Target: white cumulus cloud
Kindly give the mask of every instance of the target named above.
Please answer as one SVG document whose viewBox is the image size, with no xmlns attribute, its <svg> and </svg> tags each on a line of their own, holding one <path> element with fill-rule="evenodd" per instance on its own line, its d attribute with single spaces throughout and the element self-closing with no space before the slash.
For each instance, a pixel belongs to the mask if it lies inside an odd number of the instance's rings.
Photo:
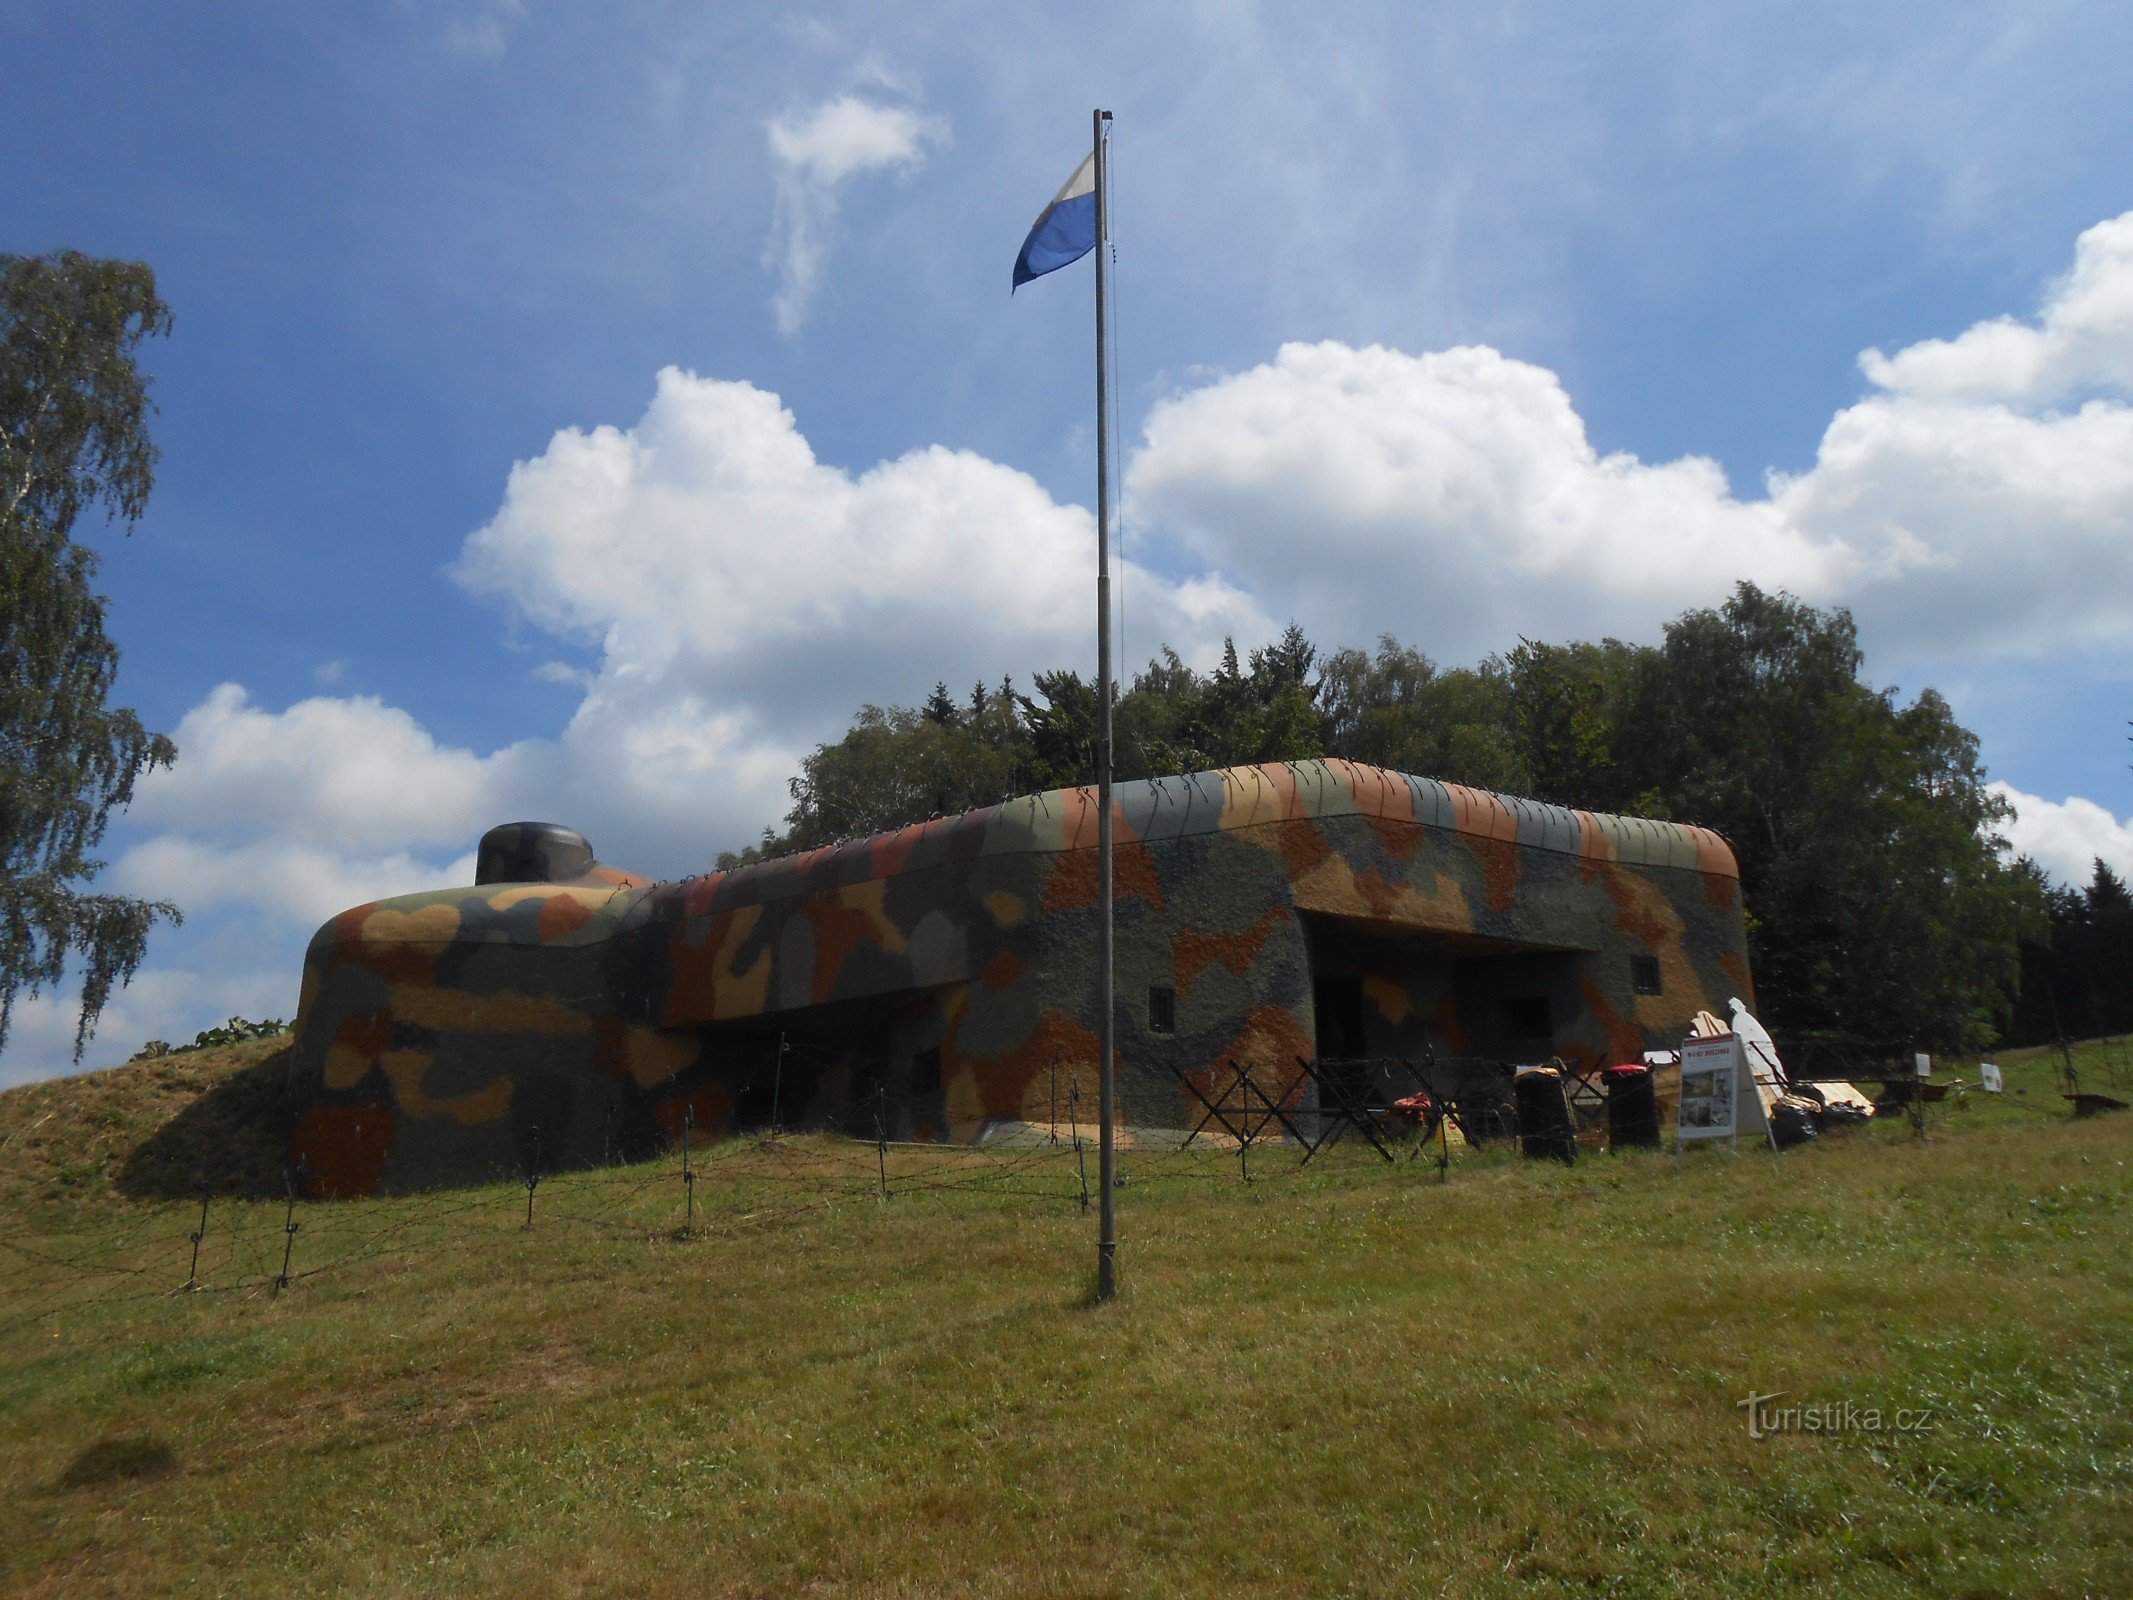
<svg viewBox="0 0 2133 1600">
<path fill-rule="evenodd" d="M 113 867 L 113 884 L 125 892 L 173 902 L 190 915 L 228 905 L 265 910 L 295 925 L 315 926 L 349 907 L 417 888 L 472 883 L 475 858 L 470 850 L 454 861 L 402 851 L 372 856 L 353 855 L 280 834 L 230 845 L 174 834 L 154 836 L 129 849 Z"/>
<path fill-rule="evenodd" d="M 1054 607 L 1093 567 L 1093 523 L 1082 507 L 1058 505 L 1030 476 L 967 452 L 931 446 L 856 475 L 819 462 L 779 397 L 745 383 L 710 380 L 671 368 L 661 373 L 652 403 L 635 428 L 560 432 L 543 456 L 514 468 L 498 516 L 470 538 L 457 572 L 473 589 L 500 596 L 544 629 L 602 643 L 609 655 L 643 671 L 661 667 L 679 652 L 735 663 L 778 639 L 822 640 L 861 630 L 923 637 L 950 614 L 981 632 L 1051 631 Z"/>
<path fill-rule="evenodd" d="M 1555 374 L 1482 347 L 1423 355 L 1330 343 L 1285 345 L 1271 363 L 1166 399 L 1153 409 L 1127 479 L 1136 514 L 1176 532 L 1201 559 L 1235 576 L 1245 590 L 1299 612 L 1327 637 L 1364 638 L 1389 630 L 1456 659 L 1504 643 L 1517 631 L 1548 636 L 1645 629 L 1652 620 L 1719 594 L 1740 575 L 1803 592 L 1826 592 L 1856 568 L 1858 557 L 1787 526 L 1772 506 L 1735 500 L 1715 462 L 1694 458 L 1653 466 L 1626 455 L 1600 456 Z"/>
<path fill-rule="evenodd" d="M 873 171 L 913 172 L 922 166 L 931 149 L 948 143 L 947 121 L 914 106 L 883 103 L 846 93 L 803 112 L 772 119 L 766 128 L 776 194 L 772 232 L 765 258 L 780 280 L 772 305 L 780 332 L 789 337 L 799 332 L 820 283 L 832 241 L 841 190 L 851 179 Z"/>
<path fill-rule="evenodd" d="M 542 455 L 513 469 L 499 512 L 467 541 L 455 576 L 546 632 L 596 644 L 602 656 L 561 744 L 558 772 L 617 843 L 595 842 L 613 859 L 684 871 L 780 815 L 786 780 L 810 742 L 834 735 L 862 701 L 916 700 L 938 677 L 958 686 L 1052 666 L 1092 667 L 1094 524 L 1085 508 L 1058 503 L 1029 475 L 967 451 L 927 446 L 857 473 L 818 461 L 790 411 L 763 389 L 668 368 L 635 426 L 561 431 Z M 1229 631 L 1257 637 L 1271 626 L 1246 595 L 1216 578 L 1174 580 L 1123 562 L 1137 631 L 1203 649 Z"/>
<path fill-rule="evenodd" d="M 510 769 L 530 752 L 509 748 L 487 757 L 441 745 L 405 711 L 371 696 L 307 698 L 276 713 L 257 706 L 239 684 L 222 684 L 185 715 L 173 733 L 182 757 L 174 766 L 143 777 L 130 813 L 133 821 L 182 835 L 252 837 L 262 813 L 274 817 L 276 833 L 344 851 L 374 853 L 460 842 L 510 789 Z"/>
<path fill-rule="evenodd" d="M 2133 391 L 2133 212 L 2092 226 L 2078 237 L 2072 269 L 2051 289 L 2035 324 L 2004 316 L 1977 324 L 1953 340 L 1929 339 L 1887 356 L 1877 348 L 1863 353 L 1859 365 L 1871 382 L 1884 390 L 1916 397 L 2027 405 L 2050 404 L 2094 386 Z"/>
<path fill-rule="evenodd" d="M 1270 363 L 1169 396 L 1153 408 L 1127 478 L 1135 513 L 1274 610 L 1293 609 L 1326 637 L 1365 638 L 1388 628 L 1454 660 L 1498 647 L 1512 637 L 1649 636 L 1686 605 L 1715 602 L 1739 578 L 1855 609 L 1871 648 L 2029 655 L 2076 645 L 2122 650 L 2133 629 L 2133 212 L 2084 233 L 2071 272 L 2051 288 L 2035 323 L 2002 320 L 1861 362 L 1877 389 L 1832 418 L 1809 471 L 1771 477 L 1760 495 L 1737 495 L 1716 463 L 1696 457 L 1657 463 L 1596 451 L 1556 375 L 1482 347 L 1420 355 L 1333 343 L 1285 345 Z"/>
<path fill-rule="evenodd" d="M 543 455 L 514 469 L 498 514 L 468 539 L 456 576 L 547 631 L 600 644 L 604 661 L 576 725 L 590 726 L 698 697 L 689 726 L 764 741 L 766 727 L 812 732 L 866 700 L 921 695 L 936 675 L 958 683 L 1046 665 L 1078 665 L 1091 653 L 1094 521 L 1083 507 L 1059 504 L 1029 475 L 970 452 L 932 445 L 855 473 L 818 461 L 792 415 L 773 393 L 668 368 L 635 427 L 560 432 Z M 1137 626 L 1191 648 L 1228 631 L 1258 633 L 1268 624 L 1247 596 L 1215 579 L 1172 580 L 1127 563 Z"/>
<path fill-rule="evenodd" d="M 2121 877 L 2133 878 L 2133 821 L 2119 819 L 2101 805 L 2077 795 L 2058 802 L 2025 793 L 2005 783 L 1993 783 L 1989 788 L 2015 807 L 2015 816 L 2005 829 L 2010 852 L 2032 858 L 2054 879 L 2079 889 L 2090 882 L 2095 861 L 2101 859 Z"/>
<path fill-rule="evenodd" d="M 153 830 L 115 860 L 110 882 L 125 893 L 173 902 L 189 914 L 239 906 L 306 929 L 350 905 L 409 889 L 472 881 L 471 841 L 542 780 L 548 753 L 536 742 L 485 755 L 441 745 L 406 712 L 372 697 L 312 697 L 275 712 L 255 704 L 240 685 L 223 683 L 187 714 L 174 731 L 181 759 L 143 778 L 127 818 L 132 829 Z"/>
</svg>

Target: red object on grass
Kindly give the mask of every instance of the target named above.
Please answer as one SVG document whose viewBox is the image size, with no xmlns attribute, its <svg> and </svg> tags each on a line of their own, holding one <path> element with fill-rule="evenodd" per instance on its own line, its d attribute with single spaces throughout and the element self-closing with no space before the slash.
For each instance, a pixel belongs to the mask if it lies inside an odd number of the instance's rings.
<svg viewBox="0 0 2133 1600">
<path fill-rule="evenodd" d="M 1435 1113 L 1434 1101 L 1427 1092 L 1419 1092 L 1394 1101 L 1390 1109 L 1394 1114 L 1419 1124 L 1428 1122 Z"/>
</svg>

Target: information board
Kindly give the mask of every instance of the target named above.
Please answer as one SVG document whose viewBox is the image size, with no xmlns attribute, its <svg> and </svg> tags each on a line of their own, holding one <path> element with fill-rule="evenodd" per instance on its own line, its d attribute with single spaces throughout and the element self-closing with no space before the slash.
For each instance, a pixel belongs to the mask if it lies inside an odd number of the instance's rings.
<svg viewBox="0 0 2133 1600">
<path fill-rule="evenodd" d="M 1742 1040 L 1734 1034 L 1685 1040 L 1680 1052 L 1681 1086 L 1676 1132 L 1681 1142 L 1714 1139 L 1738 1140 L 1743 1134 L 1758 1138 L 1769 1136 L 1769 1121 Z"/>
<path fill-rule="evenodd" d="M 1715 1138 L 1736 1139 L 1741 1053 L 1739 1040 L 1732 1034 L 1686 1040 L 1680 1051 L 1681 1081 L 1677 1132 L 1683 1141 Z"/>
</svg>

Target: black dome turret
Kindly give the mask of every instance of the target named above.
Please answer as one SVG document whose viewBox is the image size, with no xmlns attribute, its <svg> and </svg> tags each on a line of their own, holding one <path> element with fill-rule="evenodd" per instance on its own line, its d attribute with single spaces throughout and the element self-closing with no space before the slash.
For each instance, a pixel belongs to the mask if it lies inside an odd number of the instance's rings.
<svg viewBox="0 0 2133 1600">
<path fill-rule="evenodd" d="M 481 839 L 477 853 L 476 884 L 565 882 L 585 876 L 596 864 L 586 837 L 572 829 L 548 822 L 524 821 L 494 826 Z"/>
</svg>

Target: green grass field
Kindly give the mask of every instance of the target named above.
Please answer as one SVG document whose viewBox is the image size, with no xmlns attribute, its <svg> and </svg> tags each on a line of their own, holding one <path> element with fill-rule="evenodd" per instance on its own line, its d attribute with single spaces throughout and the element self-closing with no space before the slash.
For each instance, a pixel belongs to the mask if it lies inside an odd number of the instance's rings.
<svg viewBox="0 0 2133 1600">
<path fill-rule="evenodd" d="M 1589 1158 L 1569 1170 L 1482 1150 L 1393 1168 L 1346 1146 L 1299 1172 L 1293 1152 L 1190 1154 L 1131 1154 L 1120 1195 L 1124 1297 L 1090 1305 L 1094 1236 L 1071 1151 L 890 1150 L 886 1199 L 874 1147 L 815 1137 L 702 1152 L 693 1234 L 675 1162 L 564 1177 L 520 1186 L 297 1209 L 292 1286 L 277 1294 L 285 1210 L 269 1200 L 211 1202 L 195 1292 L 183 1294 L 198 1207 L 172 1198 L 194 1166 L 247 1170 L 243 1116 L 273 1069 L 266 1043 L 0 1094 L 0 1591 L 16 1595 L 1095 1595 L 2126 1596 L 2133 1578 L 2133 1113 L 2072 1120 L 2043 1052 L 2005 1055 L 2010 1093 L 1933 1107 L 1925 1143 L 1894 1121 L 1791 1151 Z M 1884 1425 L 1750 1438 L 1743 1398 L 1776 1393 Z M 2091 1044 L 2076 1054 L 2084 1088 L 2106 1093 L 2133 1057 Z"/>
</svg>

